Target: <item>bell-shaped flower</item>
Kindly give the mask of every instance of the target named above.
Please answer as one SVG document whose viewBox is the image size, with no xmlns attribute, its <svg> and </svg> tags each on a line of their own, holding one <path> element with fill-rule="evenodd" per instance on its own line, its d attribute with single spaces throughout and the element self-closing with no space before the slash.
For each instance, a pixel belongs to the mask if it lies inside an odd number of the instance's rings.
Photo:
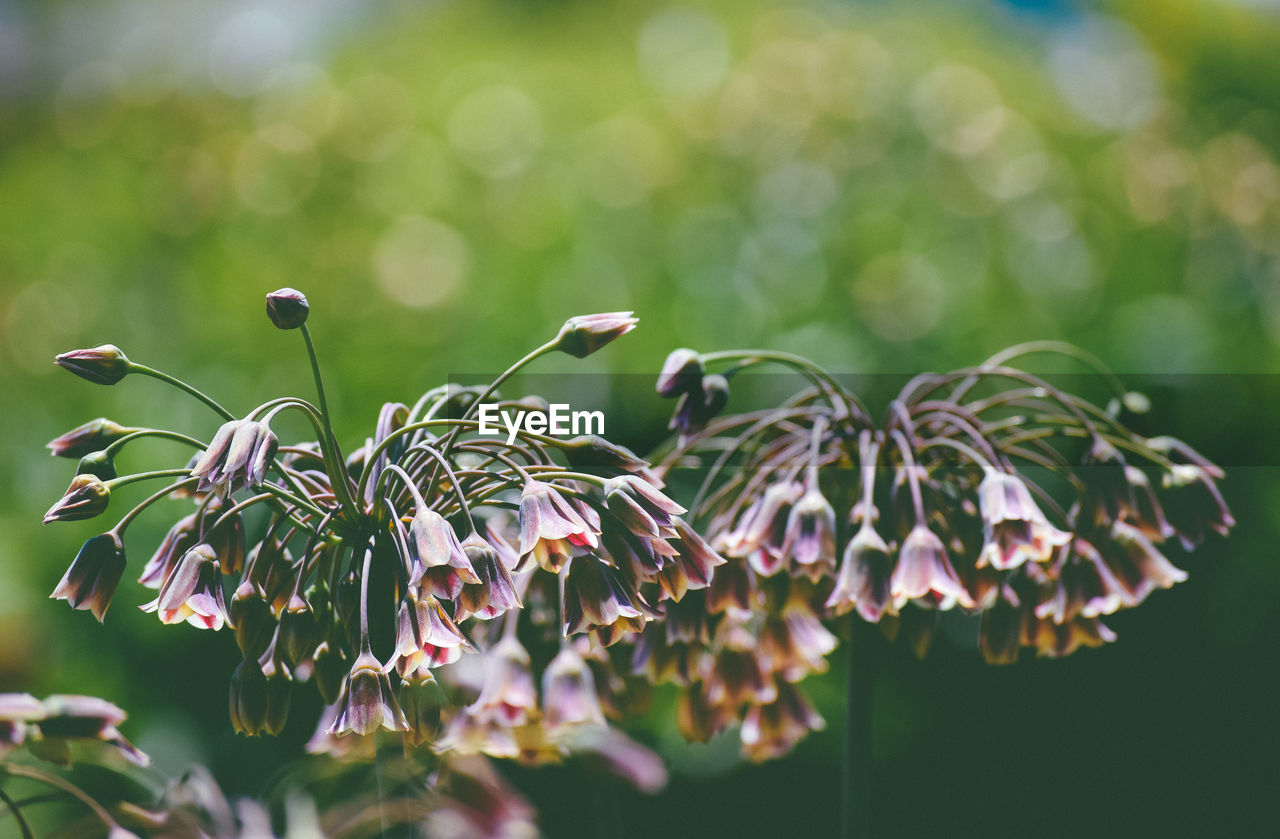
<svg viewBox="0 0 1280 839">
<path fill-rule="evenodd" d="M 191 469 L 191 475 L 199 479 L 197 491 L 213 491 L 223 496 L 251 486 L 260 485 L 265 479 L 267 470 L 274 459 L 278 446 L 277 437 L 264 422 L 244 419 L 228 421 L 220 427 L 207 449 Z"/>
<path fill-rule="evenodd" d="M 925 598 L 941 609 L 957 604 L 965 608 L 973 608 L 974 602 L 951 566 L 942 540 L 923 524 L 917 524 L 910 532 L 900 548 L 898 561 L 890 580 L 890 592 L 895 608 L 899 609 L 909 601 L 918 598 Z"/>
<path fill-rule="evenodd" d="M 792 507 L 787 518 L 785 536 L 780 551 L 783 557 L 788 557 L 793 561 L 792 574 L 810 577 L 815 582 L 836 569 L 836 519 L 834 510 L 815 484 L 811 485 Z"/>
<path fill-rule="evenodd" d="M 570 646 L 565 646 L 549 664 L 543 674 L 542 687 L 543 722 L 546 728 L 548 737 L 554 740 L 562 737 L 575 727 L 587 725 L 605 726 L 605 720 L 592 673 L 583 658 Z"/>
<path fill-rule="evenodd" d="M 776 683 L 766 662 L 762 660 L 757 639 L 739 621 L 725 620 L 718 631 L 717 646 L 704 677 L 705 699 L 708 705 L 734 711 L 746 704 L 766 704 L 775 700 L 777 695 Z"/>
<path fill-rule="evenodd" d="M 198 515 L 193 513 L 182 518 L 170 528 L 161 544 L 146 564 L 139 579 L 140 583 L 148 588 L 159 589 L 184 554 L 198 543 Z"/>
<path fill-rule="evenodd" d="M 532 555 L 542 568 L 556 574 L 570 555 L 570 546 L 585 548 L 598 548 L 598 528 L 593 528 L 575 507 L 551 484 L 529 479 L 522 492 L 519 510 L 521 532 L 519 552 L 522 558 Z"/>
<path fill-rule="evenodd" d="M 1012 570 L 1027 561 L 1046 562 L 1057 548 L 1070 541 L 1071 534 L 1053 527 L 1036 504 L 1028 487 L 1017 475 L 988 468 L 985 477 L 978 489 L 979 506 L 984 525 L 985 543 L 976 563 L 979 568 L 989 565 L 998 570 Z"/>
<path fill-rule="evenodd" d="M 434 667 L 455 662 L 471 645 L 437 599 L 429 594 L 420 596 L 410 588 L 399 610 L 395 666 L 402 678 L 410 679 Z"/>
<path fill-rule="evenodd" d="M 676 536 L 670 543 L 675 549 L 674 555 L 667 557 L 657 575 L 657 580 L 661 586 L 663 599 L 680 601 L 689 590 L 701 590 L 711 585 L 714 578 L 713 569 L 726 563 L 725 559 L 715 552 L 701 536 L 682 519 L 677 517 L 672 521 Z"/>
<path fill-rule="evenodd" d="M 411 584 L 419 584 L 424 592 L 446 599 L 456 598 L 466 584 L 476 584 L 480 582 L 453 528 L 443 516 L 427 507 L 417 510 L 409 526 L 409 534 L 416 561 Z"/>
<path fill-rule="evenodd" d="M 91 610 L 95 617 L 101 622 L 123 574 L 126 562 L 124 547 L 118 535 L 114 531 L 91 538 L 85 542 L 60 582 L 50 596 L 54 599 L 64 599 L 74 608 L 80 610 Z"/>
<path fill-rule="evenodd" d="M 140 608 L 144 611 L 158 613 L 161 621 L 167 624 L 186 622 L 199 628 L 220 629 L 228 620 L 219 566 L 212 547 L 202 543 L 187 551 L 161 586 L 157 598 Z"/>
<path fill-rule="evenodd" d="M 381 729 L 396 731 L 407 731 L 409 726 L 396 698 L 386 670 L 367 648 L 356 659 L 343 687 L 337 703 L 337 715 L 328 729 L 328 734 L 339 735 L 350 733 L 366 735 Z"/>
<path fill-rule="evenodd" d="M 616 571 L 594 556 L 585 555 L 574 558 L 569 566 L 565 584 L 565 636 L 613 626 L 621 620 L 628 619 L 644 621 L 648 617 L 639 593 L 627 585 Z"/>
<path fill-rule="evenodd" d="M 1176 567 L 1136 528 L 1123 521 L 1116 521 L 1111 530 L 1111 540 L 1103 550 L 1107 565 L 1131 596 L 1134 605 L 1142 602 L 1155 589 L 1167 589 L 1187 579 L 1187 573 Z"/>
<path fill-rule="evenodd" d="M 740 735 L 744 755 L 753 762 L 761 762 L 780 757 L 790 752 L 799 741 L 812 732 L 822 730 L 826 723 L 797 685 L 785 683 L 779 683 L 777 697 L 772 703 L 751 705 L 743 719 Z"/>
<path fill-rule="evenodd" d="M 462 542 L 463 549 L 477 579 L 477 583 L 464 585 L 456 600 L 458 620 L 473 616 L 483 620 L 488 620 L 503 614 L 512 609 L 521 608 L 521 601 L 508 567 L 496 545 L 473 533 Z"/>
<path fill-rule="evenodd" d="M 752 567 L 763 576 L 770 576 L 782 569 L 784 558 L 781 549 L 792 507 L 803 494 L 803 486 L 797 482 L 785 481 L 770 485 L 761 496 L 742 513 L 735 528 L 723 536 L 719 546 L 728 556 L 749 557 Z"/>
<path fill-rule="evenodd" d="M 838 617 L 855 609 L 865 621 L 876 623 L 887 613 L 892 615 L 897 611 L 891 594 L 891 577 L 893 570 L 893 559 L 889 547 L 874 529 L 869 518 L 863 518 L 858 531 L 846 547 L 834 587 L 824 606 Z"/>
</svg>

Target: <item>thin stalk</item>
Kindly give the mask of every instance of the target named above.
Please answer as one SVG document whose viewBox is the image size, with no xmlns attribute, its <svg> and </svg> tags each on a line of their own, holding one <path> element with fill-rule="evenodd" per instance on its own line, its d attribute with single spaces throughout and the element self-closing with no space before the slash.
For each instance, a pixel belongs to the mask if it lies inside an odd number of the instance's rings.
<svg viewBox="0 0 1280 839">
<path fill-rule="evenodd" d="M 0 801 L 4 802 L 8 811 L 12 813 L 22 834 L 23 839 L 35 839 L 35 834 L 25 817 L 22 813 L 19 805 L 0 787 Z"/>
<path fill-rule="evenodd" d="M 308 325 L 304 323 L 300 328 L 305 344 L 312 369 L 317 392 L 324 439 L 321 444 L 323 449 L 329 453 L 333 472 L 332 479 L 335 495 L 339 500 L 343 508 L 349 511 L 353 523 L 359 519 L 359 508 L 351 494 L 345 471 L 345 464 L 338 447 L 332 426 L 317 355 Z"/>
</svg>

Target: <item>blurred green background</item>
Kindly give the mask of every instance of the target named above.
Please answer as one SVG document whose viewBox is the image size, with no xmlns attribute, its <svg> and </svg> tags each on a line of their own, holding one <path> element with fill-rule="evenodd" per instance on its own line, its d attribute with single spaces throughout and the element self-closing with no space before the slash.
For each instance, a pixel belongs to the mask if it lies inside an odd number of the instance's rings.
<svg viewBox="0 0 1280 839">
<path fill-rule="evenodd" d="M 98 693 L 132 711 L 126 729 L 166 772 L 205 761 L 232 792 L 254 792 L 301 749 L 318 709 L 301 702 L 281 741 L 237 739 L 225 718 L 226 685 L 238 655 L 230 638 L 157 623 L 134 608 L 152 595 L 126 577 L 104 626 L 46 597 L 95 523 L 39 526 L 73 471 L 42 448 L 51 437 L 96 416 L 211 434 L 217 422 L 198 405 L 148 379 L 100 389 L 55 369 L 51 357 L 67 349 L 116 342 L 135 360 L 184 376 L 239 412 L 281 393 L 311 394 L 302 342 L 265 321 L 262 295 L 286 284 L 306 291 L 340 435 L 350 449 L 370 433 L 382 401 L 408 401 L 447 377 L 497 371 L 551 335 L 568 315 L 634 308 L 641 327 L 588 360 L 543 359 L 534 373 L 637 373 L 593 382 L 612 437 L 643 451 L 659 439 L 668 409 L 646 384 L 670 349 L 766 346 L 804 353 L 838 373 L 897 374 L 969 365 L 1018 340 L 1071 340 L 1153 389 L 1152 432 L 1180 435 L 1228 468 L 1224 490 L 1241 524 L 1231 538 L 1176 560 L 1192 578 L 1112 621 L 1120 642 L 1064 661 L 986 668 L 973 650 L 943 641 L 924 663 L 896 649 L 877 688 L 878 829 L 883 835 L 1267 835 L 1280 815 L 1280 726 L 1274 711 L 1280 635 L 1280 475 L 1274 416 L 1280 397 L 1280 10 L 1267 0 L 868 2 L 366 2 L 0 2 L 0 584 L 0 690 Z M 515 773 L 552 837 L 832 835 L 837 820 L 842 656 L 835 654 L 832 674 L 812 685 L 829 726 L 786 760 L 759 767 L 738 765 L 733 742 L 685 748 L 663 717 L 640 728 L 676 768 L 669 791 L 649 799 L 567 769 Z M 129 531 L 130 569 L 139 570 L 171 520 L 160 510 Z M 121 465 L 141 467 L 186 456 L 158 444 Z"/>
</svg>

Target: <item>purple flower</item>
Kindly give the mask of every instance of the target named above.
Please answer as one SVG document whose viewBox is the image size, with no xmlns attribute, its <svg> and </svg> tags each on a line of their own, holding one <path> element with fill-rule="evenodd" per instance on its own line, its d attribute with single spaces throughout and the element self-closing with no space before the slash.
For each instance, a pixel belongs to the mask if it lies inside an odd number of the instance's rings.
<svg viewBox="0 0 1280 839">
<path fill-rule="evenodd" d="M 544 670 L 542 685 L 543 720 L 549 738 L 555 739 L 563 736 L 573 727 L 586 725 L 605 726 L 605 721 L 592 674 L 586 663 L 578 653 L 566 645 Z"/>
<path fill-rule="evenodd" d="M 824 606 L 838 616 L 855 609 L 865 621 L 876 623 L 886 614 L 895 614 L 896 610 L 891 593 L 891 577 L 893 570 L 893 559 L 889 547 L 875 530 L 868 519 L 864 518 L 858 531 L 846 547 L 834 588 Z"/>
<path fill-rule="evenodd" d="M 157 598 L 140 608 L 146 612 L 157 612 L 162 622 L 168 624 L 186 622 L 198 628 L 219 629 L 228 621 L 222 586 L 220 568 L 213 549 L 207 544 L 202 543 L 187 551 L 161 586 Z"/>
<path fill-rule="evenodd" d="M 366 735 L 381 729 L 396 731 L 408 731 L 408 723 L 396 699 L 386 669 L 367 649 L 357 657 L 339 696 L 336 718 L 327 730 L 330 735 L 341 735 L 351 733 Z"/>
<path fill-rule="evenodd" d="M 262 483 L 277 451 L 278 443 L 276 436 L 265 423 L 246 419 L 229 421 L 220 427 L 207 449 L 192 468 L 191 475 L 199 479 L 198 491 L 213 490 L 222 495 Z"/>
<path fill-rule="evenodd" d="M 575 507 L 566 500 L 553 485 L 530 479 L 524 487 L 520 502 L 519 514 L 521 530 L 520 557 L 533 556 L 540 566 L 551 573 L 557 573 L 570 554 L 570 546 L 593 548 L 598 547 L 598 529 L 592 528 Z"/>
<path fill-rule="evenodd" d="M 108 532 L 86 541 L 58 585 L 50 596 L 54 599 L 64 599 L 74 608 L 80 610 L 91 610 L 95 617 L 102 622 L 107 608 L 123 574 L 126 562 L 124 547 L 116 532 Z"/>
<path fill-rule="evenodd" d="M 1055 549 L 1070 541 L 1072 535 L 1050 525 L 1032 497 L 1027 485 L 1016 475 L 989 469 L 978 490 L 980 510 L 984 525 L 985 544 L 976 564 L 979 568 L 989 564 L 997 570 L 1011 570 L 1027 561 L 1044 562 L 1051 557 Z"/>
<path fill-rule="evenodd" d="M 480 582 L 464 549 L 452 527 L 445 518 L 435 511 L 424 507 L 416 512 L 409 526 L 409 532 L 417 562 L 411 584 L 420 583 L 424 592 L 448 599 L 456 598 L 465 584 L 476 584 Z"/>
<path fill-rule="evenodd" d="M 428 594 L 420 597 L 410 588 L 399 610 L 396 655 L 396 668 L 402 678 L 409 679 L 426 672 L 431 668 L 456 661 L 470 644 L 436 598 Z"/>
<path fill-rule="evenodd" d="M 907 601 L 918 598 L 927 598 L 943 609 L 958 604 L 964 608 L 973 608 L 974 603 L 957 576 L 947 557 L 946 551 L 940 539 L 924 525 L 919 524 L 912 529 L 901 546 L 897 565 L 891 577 L 891 593 L 895 608 L 900 609 Z"/>
</svg>

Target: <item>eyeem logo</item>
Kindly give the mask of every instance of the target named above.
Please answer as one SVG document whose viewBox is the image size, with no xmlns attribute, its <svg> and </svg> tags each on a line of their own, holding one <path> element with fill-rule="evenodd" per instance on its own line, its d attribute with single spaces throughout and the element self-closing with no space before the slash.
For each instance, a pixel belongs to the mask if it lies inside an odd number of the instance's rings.
<svg viewBox="0 0 1280 839">
<path fill-rule="evenodd" d="M 485 436 L 501 436 L 503 427 L 507 433 L 507 444 L 513 444 L 521 431 L 537 434 L 546 434 L 559 437 L 584 434 L 604 435 L 604 416 L 602 411 L 571 411 L 568 404 L 556 403 L 550 404 L 547 411 L 514 411 L 500 410 L 498 405 L 493 403 L 481 403 L 478 415 L 478 434 Z"/>
</svg>

